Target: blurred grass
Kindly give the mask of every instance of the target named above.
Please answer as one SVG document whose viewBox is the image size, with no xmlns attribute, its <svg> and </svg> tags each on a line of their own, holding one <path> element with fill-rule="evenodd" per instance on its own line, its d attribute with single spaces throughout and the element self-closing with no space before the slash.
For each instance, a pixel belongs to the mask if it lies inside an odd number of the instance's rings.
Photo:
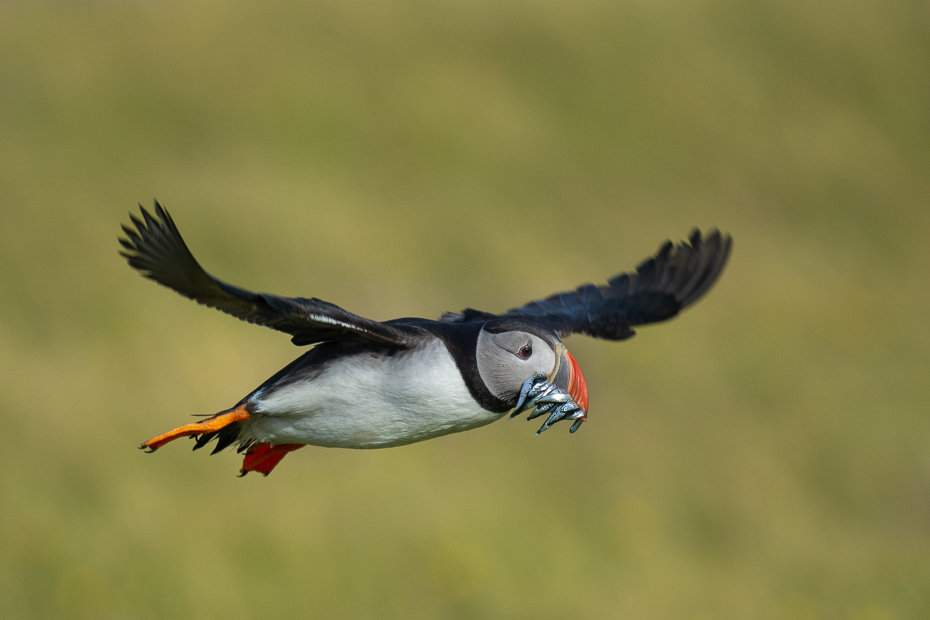
<svg viewBox="0 0 930 620">
<path fill-rule="evenodd" d="M 204 2 L 9 2 L 0 4 L 0 412 L 5 439 L 0 458 L 0 618 L 251 618 L 259 616 L 357 618 L 924 618 L 930 615 L 930 421 L 927 237 L 930 228 L 930 10 L 925 2 L 893 1 L 461 2 Z M 622 344 L 570 340 L 591 388 L 592 418 L 578 437 L 557 431 L 537 439 L 516 421 L 401 449 L 367 452 L 309 449 L 292 456 L 271 478 L 234 478 L 240 461 L 229 453 L 209 459 L 178 446 L 144 458 L 134 446 L 193 415 L 226 408 L 298 353 L 285 338 L 205 310 L 139 278 L 116 256 L 118 224 L 137 201 L 166 203 L 207 269 L 248 288 L 321 297 L 371 317 L 434 316 L 469 305 L 493 311 L 632 267 L 667 237 L 680 238 L 693 226 L 719 226 L 735 235 L 736 251 L 720 285 L 690 313 Z"/>
</svg>

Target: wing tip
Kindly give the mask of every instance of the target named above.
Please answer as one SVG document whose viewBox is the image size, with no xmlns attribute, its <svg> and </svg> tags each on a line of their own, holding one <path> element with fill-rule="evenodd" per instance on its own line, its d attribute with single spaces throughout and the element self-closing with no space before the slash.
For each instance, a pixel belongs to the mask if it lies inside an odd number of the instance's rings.
<svg viewBox="0 0 930 620">
<path fill-rule="evenodd" d="M 702 235 L 698 228 L 694 228 L 689 236 L 689 245 L 682 241 L 682 248 L 690 246 L 690 251 L 695 255 L 696 261 L 692 268 L 690 276 L 684 279 L 673 293 L 679 299 L 681 310 L 693 304 L 709 291 L 719 278 L 728 262 L 733 243 L 732 236 L 728 233 L 723 233 L 715 226 Z"/>
</svg>

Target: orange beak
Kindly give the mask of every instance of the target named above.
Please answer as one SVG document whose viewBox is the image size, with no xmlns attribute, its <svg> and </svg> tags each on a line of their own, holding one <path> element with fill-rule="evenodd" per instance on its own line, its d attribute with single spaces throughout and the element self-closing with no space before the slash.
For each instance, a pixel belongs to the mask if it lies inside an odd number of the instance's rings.
<svg viewBox="0 0 930 620">
<path fill-rule="evenodd" d="M 567 349 L 563 348 L 561 355 L 562 357 L 559 369 L 555 377 L 554 383 L 567 392 L 578 406 L 582 408 L 585 414 L 585 418 L 588 411 L 588 392 L 585 379 L 576 361 Z"/>
</svg>

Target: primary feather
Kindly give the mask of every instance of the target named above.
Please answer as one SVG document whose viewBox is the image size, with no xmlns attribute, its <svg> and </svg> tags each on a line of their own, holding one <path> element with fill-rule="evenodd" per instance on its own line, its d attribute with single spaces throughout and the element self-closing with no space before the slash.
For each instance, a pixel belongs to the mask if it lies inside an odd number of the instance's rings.
<svg viewBox="0 0 930 620">
<path fill-rule="evenodd" d="M 206 272 L 191 254 L 169 214 L 155 201 L 155 218 L 140 205 L 144 222 L 130 214 L 135 230 L 126 226 L 122 227 L 128 238 L 119 240 L 124 249 L 121 253 L 131 265 L 145 276 L 199 303 L 215 308 L 249 322 L 266 326 L 292 335 L 294 344 L 303 345 L 335 339 L 360 339 L 398 346 L 408 345 L 409 334 L 399 329 L 356 315 L 330 303 L 314 298 L 292 298 L 248 291 L 223 282 Z"/>
<path fill-rule="evenodd" d="M 558 293 L 508 311 L 499 316 L 533 320 L 552 329 L 562 337 L 578 333 L 609 340 L 623 340 L 634 335 L 633 326 L 659 322 L 673 317 L 704 295 L 722 273 L 732 247 L 732 238 L 713 229 L 705 239 L 696 228 L 689 236 L 689 241 L 675 244 L 667 240 L 654 256 L 641 263 L 634 273 L 621 273 L 608 280 L 608 286 L 582 285 L 573 291 Z M 466 322 L 487 319 L 496 316 L 469 308 L 461 313 L 447 313 L 440 320 L 448 322 Z"/>
</svg>

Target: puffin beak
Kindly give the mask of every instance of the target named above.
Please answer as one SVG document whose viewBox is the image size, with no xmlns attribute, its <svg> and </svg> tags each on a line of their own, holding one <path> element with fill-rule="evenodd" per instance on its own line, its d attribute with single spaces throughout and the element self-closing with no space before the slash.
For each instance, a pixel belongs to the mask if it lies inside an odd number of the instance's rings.
<svg viewBox="0 0 930 620">
<path fill-rule="evenodd" d="M 586 420 L 588 405 L 588 394 L 585 380 L 576 361 L 560 342 L 556 348 L 556 366 L 549 375 L 538 373 L 525 380 L 522 386 L 511 418 L 525 411 L 530 411 L 527 421 L 543 415 L 549 415 L 536 434 L 540 434 L 562 419 L 573 421 L 569 431 L 574 434 Z"/>
<path fill-rule="evenodd" d="M 586 416 L 588 409 L 588 392 L 585 379 L 575 359 L 563 345 L 559 345 L 562 347 L 560 361 L 555 372 L 555 376 L 550 380 L 569 394 L 577 405 L 580 406 Z"/>
</svg>

